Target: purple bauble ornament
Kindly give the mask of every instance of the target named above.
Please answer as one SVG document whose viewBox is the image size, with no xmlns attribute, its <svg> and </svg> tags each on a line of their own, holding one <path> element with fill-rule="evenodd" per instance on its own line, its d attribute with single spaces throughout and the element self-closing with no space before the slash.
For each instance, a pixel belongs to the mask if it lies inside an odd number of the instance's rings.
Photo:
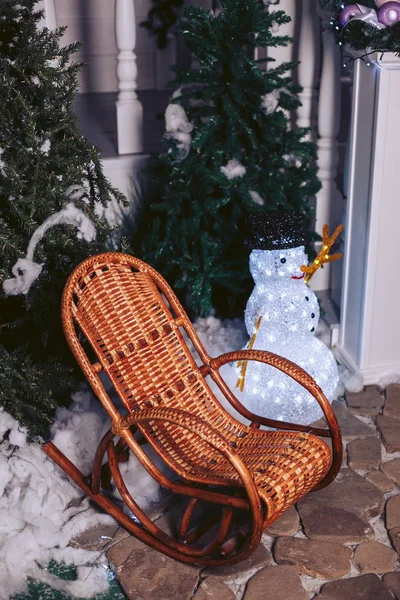
<svg viewBox="0 0 400 600">
<path fill-rule="evenodd" d="M 393 0 L 375 0 L 375 5 L 376 3 L 377 8 L 379 8 L 388 2 Z M 400 2 L 400 0 L 394 0 L 395 1 Z"/>
<path fill-rule="evenodd" d="M 345 7 L 344 7 L 339 16 L 339 21 L 342 27 L 343 27 L 353 18 L 362 14 L 362 12 L 360 8 L 359 8 L 357 4 L 352 4 Z"/>
<path fill-rule="evenodd" d="M 400 21 L 400 4 L 395 1 L 389 1 L 382 5 L 378 12 L 378 21 L 386 26 L 390 26 Z"/>
</svg>

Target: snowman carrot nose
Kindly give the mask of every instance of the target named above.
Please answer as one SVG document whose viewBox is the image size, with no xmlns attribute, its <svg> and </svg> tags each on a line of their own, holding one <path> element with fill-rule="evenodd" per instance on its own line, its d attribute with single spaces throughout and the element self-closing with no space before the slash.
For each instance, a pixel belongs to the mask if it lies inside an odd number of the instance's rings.
<svg viewBox="0 0 400 600">
<path fill-rule="evenodd" d="M 328 225 L 323 225 L 322 243 L 322 247 L 315 260 L 308 266 L 304 265 L 299 268 L 302 272 L 306 273 L 305 279 L 306 283 L 320 267 L 325 263 L 331 262 L 342 258 L 342 253 L 337 253 L 330 255 L 329 252 L 331 248 L 343 229 L 343 225 L 339 225 L 331 237 L 329 237 L 328 229 Z"/>
</svg>

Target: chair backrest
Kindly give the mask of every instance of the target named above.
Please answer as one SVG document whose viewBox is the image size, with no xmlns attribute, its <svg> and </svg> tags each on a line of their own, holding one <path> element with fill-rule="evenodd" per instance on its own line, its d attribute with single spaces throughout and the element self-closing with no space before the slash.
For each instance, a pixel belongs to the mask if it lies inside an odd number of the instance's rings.
<svg viewBox="0 0 400 600">
<path fill-rule="evenodd" d="M 209 358 L 197 336 L 184 310 L 171 289 L 162 277 L 147 264 L 129 255 L 117 253 L 107 253 L 89 258 L 75 269 L 65 288 L 62 305 L 62 315 L 64 328 L 68 342 L 89 381 L 93 378 L 93 368 L 83 350 L 76 327 L 81 329 L 111 381 L 123 403 L 128 411 L 149 407 L 163 406 L 183 409 L 212 422 L 223 417 L 225 429 L 231 430 L 241 426 L 216 401 L 198 367 L 180 329 L 184 328 L 203 360 Z"/>
</svg>

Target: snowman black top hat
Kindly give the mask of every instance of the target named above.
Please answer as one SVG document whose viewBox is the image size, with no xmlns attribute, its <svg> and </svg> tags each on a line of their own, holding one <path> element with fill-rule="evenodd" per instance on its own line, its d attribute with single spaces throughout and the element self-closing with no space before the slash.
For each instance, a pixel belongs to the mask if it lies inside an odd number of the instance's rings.
<svg viewBox="0 0 400 600">
<path fill-rule="evenodd" d="M 245 244 L 248 249 L 275 250 L 291 248 L 305 245 L 307 242 L 307 236 L 304 230 L 304 221 L 302 215 L 298 212 L 286 210 L 253 213 L 248 214 L 245 221 Z"/>
</svg>

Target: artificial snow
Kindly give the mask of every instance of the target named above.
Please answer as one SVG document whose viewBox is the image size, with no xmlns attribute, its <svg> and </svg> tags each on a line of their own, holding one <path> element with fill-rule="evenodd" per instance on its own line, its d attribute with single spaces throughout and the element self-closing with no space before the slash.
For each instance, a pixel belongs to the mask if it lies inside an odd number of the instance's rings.
<svg viewBox="0 0 400 600">
<path fill-rule="evenodd" d="M 292 168 L 293 167 L 300 168 L 302 164 L 302 160 L 293 154 L 286 154 L 284 155 L 283 156 L 284 160 L 286 160 Z"/>
<path fill-rule="evenodd" d="M 241 178 L 245 175 L 246 171 L 246 167 L 240 163 L 237 159 L 233 159 L 228 161 L 228 163 L 224 166 L 220 167 L 220 171 L 230 180 L 237 178 Z"/>
<path fill-rule="evenodd" d="M 109 575 L 105 558 L 102 552 L 93 552 L 74 548 L 68 545 L 75 536 L 96 525 L 115 523 L 112 518 L 93 509 L 81 492 L 43 451 L 39 444 L 27 444 L 26 433 L 10 415 L 0 409 L 0 599 L 5 600 L 18 592 L 26 591 L 26 578 L 32 577 L 66 593 L 72 598 L 91 597 L 107 589 Z M 58 409 L 52 430 L 53 442 L 86 474 L 90 472 L 93 458 L 100 439 L 109 427 L 109 419 L 98 401 L 87 390 L 75 393 L 70 409 Z M 145 510 L 159 499 L 160 488 L 131 454 L 128 461 L 120 465 L 121 472 L 134 498 Z M 45 569 L 51 560 L 78 566 L 78 579 L 74 581 L 61 581 Z"/>
<path fill-rule="evenodd" d="M 268 114 L 274 112 L 278 106 L 279 103 L 280 91 L 279 89 L 276 89 L 262 96 L 261 108 Z"/>
<path fill-rule="evenodd" d="M 378 383 L 383 390 L 387 387 L 392 384 L 399 384 L 400 382 L 400 374 L 397 370 L 397 372 L 392 372 L 387 374 L 383 376 L 379 379 Z"/>
<path fill-rule="evenodd" d="M 61 562 L 66 559 L 78 565 L 87 565 L 98 559 L 98 553 L 78 551 L 66 547 L 71 538 L 95 524 L 114 522 L 109 516 L 96 513 L 90 508 L 88 499 L 79 500 L 81 495 L 76 488 L 44 453 L 39 444 L 26 444 L 26 433 L 11 416 L 0 409 L 0 598 L 4 600 L 16 593 L 25 590 L 27 577 L 31 576 L 39 580 L 53 579 L 45 570 L 51 559 Z M 92 581 L 79 584 L 79 597 L 89 597 L 108 586 L 103 567 L 103 584 L 97 588 L 92 587 Z M 84 437 L 85 432 L 81 430 L 80 434 Z M 65 590 L 69 585 L 65 581 Z"/>
<path fill-rule="evenodd" d="M 189 121 L 187 116 L 182 106 L 176 103 L 172 103 L 167 106 L 165 113 L 166 138 L 171 138 L 177 141 L 177 147 L 179 151 L 179 160 L 184 160 L 188 155 L 190 151 L 192 140 L 191 133 L 193 129 L 193 125 Z"/>
<path fill-rule="evenodd" d="M 351 372 L 343 366 L 339 366 L 340 382 L 341 385 L 344 390 L 354 393 L 357 393 L 363 390 L 364 385 L 364 381 L 363 376 L 360 372 Z"/>
<path fill-rule="evenodd" d="M 249 193 L 253 202 L 259 205 L 264 205 L 265 203 L 264 199 L 259 195 L 257 191 L 250 190 Z"/>
<path fill-rule="evenodd" d="M 51 143 L 50 139 L 46 139 L 43 143 L 40 148 L 41 152 L 45 155 L 48 155 L 50 151 L 51 147 Z"/>
<path fill-rule="evenodd" d="M 39 277 L 42 271 L 42 265 L 33 261 L 21 257 L 13 266 L 11 270 L 14 277 L 6 280 L 3 283 L 3 289 L 6 296 L 23 294 L 26 295 L 32 285 Z"/>
<path fill-rule="evenodd" d="M 33 259 L 36 247 L 49 229 L 56 225 L 66 224 L 74 226 L 77 230 L 77 238 L 90 242 L 96 238 L 96 230 L 91 220 L 87 217 L 83 211 L 79 209 L 70 201 L 64 209 L 53 214 L 38 227 L 33 234 L 28 245 L 27 253 L 25 258 L 18 259 L 12 268 L 12 273 L 14 277 L 4 281 L 3 286 L 4 293 L 8 296 L 14 295 L 27 294 L 30 288 L 40 275 L 43 265 L 35 263 Z"/>
</svg>

